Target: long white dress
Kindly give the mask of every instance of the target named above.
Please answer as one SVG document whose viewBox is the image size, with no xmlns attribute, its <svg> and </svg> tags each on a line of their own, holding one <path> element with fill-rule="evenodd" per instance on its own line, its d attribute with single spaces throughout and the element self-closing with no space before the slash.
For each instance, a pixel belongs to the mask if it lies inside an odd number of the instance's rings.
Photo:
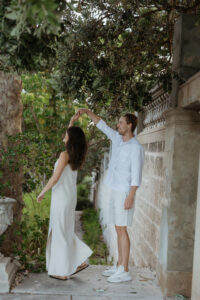
<svg viewBox="0 0 200 300">
<path fill-rule="evenodd" d="M 75 210 L 77 199 L 77 190 L 76 186 L 77 172 L 72 170 L 69 164 L 64 169 L 61 176 L 56 184 L 52 189 L 49 227 L 46 251 L 46 268 L 49 275 L 68 276 L 73 273 L 74 273 L 78 266 L 84 262 L 92 254 L 92 250 L 77 237 L 75 233 Z M 55 171 L 58 161 L 54 165 L 54 171 Z"/>
</svg>

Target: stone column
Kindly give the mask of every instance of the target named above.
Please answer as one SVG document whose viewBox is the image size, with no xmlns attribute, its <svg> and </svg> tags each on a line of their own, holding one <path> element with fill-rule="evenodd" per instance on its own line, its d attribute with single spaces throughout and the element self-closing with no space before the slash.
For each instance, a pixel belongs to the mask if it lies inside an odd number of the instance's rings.
<svg viewBox="0 0 200 300">
<path fill-rule="evenodd" d="M 12 262 L 11 258 L 9 257 L 5 257 L 0 252 L 0 293 L 5 293 L 9 292 L 10 288 L 10 286 L 14 278 L 17 268 L 18 263 L 16 262 Z M 11 198 L 0 198 L 0 236 L 4 233 L 8 226 L 12 224 L 13 220 L 13 210 L 12 206 L 17 201 Z"/>
<path fill-rule="evenodd" d="M 172 81 L 172 89 L 171 98 L 172 106 L 177 106 L 177 98 L 179 86 L 181 81 L 183 82 L 185 81 L 199 71 L 200 67 L 200 53 L 199 49 L 200 41 L 200 30 L 199 17 L 194 15 L 186 14 L 182 14 L 177 20 L 175 24 L 174 30 L 173 43 L 173 56 L 172 69 L 174 75 Z"/>
<path fill-rule="evenodd" d="M 165 296 L 173 296 L 176 294 L 181 294 L 190 297 L 191 293 L 191 286 L 193 261 L 195 218 L 198 170 L 200 141 L 200 116 L 198 112 L 193 111 L 180 108 L 171 109 L 164 113 L 166 120 L 166 129 L 165 133 L 166 137 L 164 162 L 166 177 L 166 204 L 162 210 L 159 260 L 157 267 L 157 274 L 159 283 Z"/>
<path fill-rule="evenodd" d="M 199 257 L 200 251 L 200 155 L 199 158 L 199 168 L 198 185 L 197 202 L 196 213 L 196 217 L 195 236 L 195 245 L 194 250 L 193 267 L 193 271 L 192 290 L 192 300 L 199 300 L 200 298 L 200 261 Z"/>
</svg>

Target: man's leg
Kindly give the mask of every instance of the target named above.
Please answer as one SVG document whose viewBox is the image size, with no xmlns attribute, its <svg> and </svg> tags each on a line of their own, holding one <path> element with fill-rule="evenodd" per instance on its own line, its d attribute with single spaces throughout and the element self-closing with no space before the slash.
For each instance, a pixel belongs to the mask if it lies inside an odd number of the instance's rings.
<svg viewBox="0 0 200 300">
<path fill-rule="evenodd" d="M 115 226 L 117 234 L 118 244 L 118 264 L 124 266 L 124 269 L 127 273 L 128 271 L 128 266 L 130 250 L 130 240 L 128 235 L 127 228 L 126 226 Z"/>
<path fill-rule="evenodd" d="M 115 227 L 117 234 L 117 238 L 118 252 L 118 257 L 117 266 L 122 265 L 122 251 L 120 239 L 119 232 L 117 229 L 117 226 L 115 226 Z"/>
</svg>

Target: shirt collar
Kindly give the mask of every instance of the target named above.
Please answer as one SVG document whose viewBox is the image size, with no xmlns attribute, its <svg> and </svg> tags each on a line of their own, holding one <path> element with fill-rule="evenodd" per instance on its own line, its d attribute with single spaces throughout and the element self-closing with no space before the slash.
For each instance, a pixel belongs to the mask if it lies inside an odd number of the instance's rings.
<svg viewBox="0 0 200 300">
<path fill-rule="evenodd" d="M 131 139 L 130 139 L 127 141 L 123 141 L 122 135 L 121 138 L 122 143 L 128 143 L 134 141 L 135 137 L 134 135 Z"/>
</svg>

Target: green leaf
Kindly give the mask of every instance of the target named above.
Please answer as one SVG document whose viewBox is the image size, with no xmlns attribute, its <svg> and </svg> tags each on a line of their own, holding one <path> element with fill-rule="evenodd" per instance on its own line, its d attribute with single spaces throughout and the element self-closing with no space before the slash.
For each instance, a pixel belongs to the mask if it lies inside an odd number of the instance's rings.
<svg viewBox="0 0 200 300">
<path fill-rule="evenodd" d="M 11 13 L 7 13 L 5 16 L 7 19 L 16 20 L 18 16 L 16 12 L 12 11 Z"/>
<path fill-rule="evenodd" d="M 104 86 L 100 87 L 97 89 L 101 92 L 103 92 L 107 90 Z"/>
<path fill-rule="evenodd" d="M 100 37 L 99 39 L 102 45 L 106 42 L 105 41 L 104 38 Z"/>
</svg>

